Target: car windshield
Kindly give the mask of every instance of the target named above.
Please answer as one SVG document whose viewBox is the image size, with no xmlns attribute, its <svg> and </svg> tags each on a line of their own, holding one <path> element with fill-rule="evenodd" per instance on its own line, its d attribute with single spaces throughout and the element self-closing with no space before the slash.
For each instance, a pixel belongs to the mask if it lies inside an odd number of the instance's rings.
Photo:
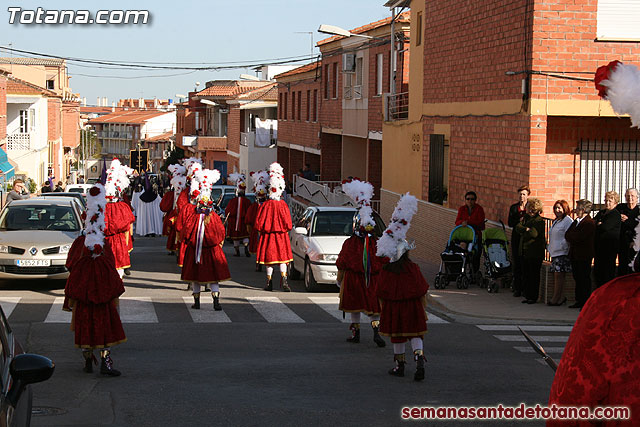
<svg viewBox="0 0 640 427">
<path fill-rule="evenodd" d="M 37 206 L 30 206 L 26 205 L 14 206 L 9 205 L 0 219 L 0 230 L 10 231 L 14 230 L 44 230 L 67 231 L 80 231 L 80 224 L 71 206 L 53 206 L 49 205 Z"/>
<path fill-rule="evenodd" d="M 230 201 L 236 197 L 236 195 L 232 193 L 225 193 L 220 201 L 219 206 L 220 210 L 225 210 Z M 256 199 L 254 194 L 246 194 L 245 197 L 249 199 L 251 203 L 254 203 Z"/>
<path fill-rule="evenodd" d="M 353 232 L 353 222 L 356 212 L 352 211 L 319 211 L 315 216 L 312 229 L 311 234 L 317 236 L 350 236 Z M 376 212 L 373 212 L 373 218 L 376 224 L 373 232 L 378 238 L 382 236 L 385 228 L 385 224 Z"/>
<path fill-rule="evenodd" d="M 81 187 L 69 187 L 68 189 L 67 187 L 67 192 L 84 193 L 85 193 L 85 189 Z"/>
</svg>

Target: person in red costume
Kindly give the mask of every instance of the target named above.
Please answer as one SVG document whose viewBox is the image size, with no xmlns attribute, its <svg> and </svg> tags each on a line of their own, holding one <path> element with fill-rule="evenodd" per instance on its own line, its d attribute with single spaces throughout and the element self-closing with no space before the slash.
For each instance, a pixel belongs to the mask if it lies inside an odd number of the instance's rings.
<svg viewBox="0 0 640 427">
<path fill-rule="evenodd" d="M 126 338 L 117 309 L 118 299 L 125 291 L 122 280 L 116 269 L 115 259 L 109 243 L 104 237 L 106 201 L 104 187 L 97 183 L 89 192 L 87 199 L 87 213 L 85 221 L 85 233 L 74 241 L 68 255 L 66 266 L 70 273 L 65 288 L 65 309 L 73 311 L 72 322 L 76 347 L 81 348 L 85 363 L 83 370 L 88 373 L 93 372 L 93 364 L 96 360 L 93 353 L 94 349 L 100 350 L 101 359 L 100 374 L 110 376 L 119 376 L 120 372 L 113 368 L 113 362 L 110 355 L 110 347 L 125 342 Z"/>
<path fill-rule="evenodd" d="M 346 341 L 353 343 L 360 343 L 360 317 L 363 312 L 369 316 L 373 332 L 373 340 L 380 347 L 384 347 L 387 343 L 379 336 L 380 314 L 381 310 L 377 295 L 378 274 L 381 268 L 380 260 L 375 257 L 376 249 L 376 238 L 374 234 L 375 222 L 372 217 L 372 211 L 370 201 L 373 195 L 373 187 L 370 183 L 354 179 L 342 182 L 342 191 L 358 204 L 358 211 L 354 218 L 353 234 L 344 242 L 336 262 L 338 270 L 337 279 L 340 289 L 340 300 L 339 309 L 350 314 L 351 320 L 350 327 L 351 335 Z"/>
<path fill-rule="evenodd" d="M 280 284 L 283 291 L 290 292 L 287 277 L 287 264 L 293 260 L 288 232 L 293 228 L 289 206 L 281 198 L 285 188 L 285 183 L 283 169 L 276 161 L 269 166 L 269 181 L 268 200 L 260 206 L 255 223 L 255 228 L 260 234 L 257 255 L 257 262 L 266 265 L 267 283 L 263 290 L 269 291 L 273 290 L 272 276 L 275 264 L 279 265 L 281 277 Z"/>
<path fill-rule="evenodd" d="M 388 371 L 390 375 L 403 377 L 405 365 L 405 344 L 408 339 L 411 343 L 417 368 L 413 380 L 420 381 L 425 378 L 423 338 L 427 330 L 426 307 L 426 295 L 429 287 L 418 266 L 409 259 L 407 252 L 415 247 L 414 243 L 409 244 L 405 239 L 412 217 L 417 211 L 417 199 L 408 193 L 401 197 L 395 209 L 390 223 L 378 242 L 377 255 L 382 258 L 383 267 L 378 278 L 378 296 L 381 302 L 380 334 L 390 336 L 393 346 L 396 366 Z"/>
<path fill-rule="evenodd" d="M 133 170 L 121 164 L 118 159 L 113 159 L 110 166 L 106 179 L 105 187 L 107 203 L 105 210 L 105 225 L 104 234 L 114 254 L 116 268 L 122 278 L 125 269 L 131 267 L 130 257 L 130 253 L 132 249 L 132 226 L 135 221 L 135 218 L 129 205 L 120 199 L 120 195 L 130 184 L 129 178 L 132 174 Z"/>
<path fill-rule="evenodd" d="M 229 175 L 230 182 L 236 182 L 236 197 L 229 201 L 225 209 L 226 219 L 227 237 L 232 240 L 235 252 L 234 256 L 240 257 L 240 241 L 243 244 L 246 257 L 250 257 L 249 246 L 249 234 L 247 230 L 246 219 L 246 213 L 251 203 L 249 199 L 245 197 L 246 185 L 244 174 L 234 173 Z"/>
<path fill-rule="evenodd" d="M 186 179 L 186 187 L 180 193 L 177 200 L 176 205 L 177 214 L 175 222 L 176 236 L 176 243 L 178 250 L 177 263 L 179 267 L 183 268 L 184 255 L 186 248 L 186 243 L 182 237 L 182 230 L 188 215 L 193 212 L 191 209 L 187 209 L 191 204 L 195 204 L 195 197 L 190 197 L 191 190 L 199 190 L 199 182 L 194 179 L 195 174 L 202 170 L 202 166 L 200 160 L 192 157 L 184 160 L 183 162 L 187 172 Z M 191 284 L 188 284 L 187 289 L 191 289 Z"/>
<path fill-rule="evenodd" d="M 220 303 L 220 294 L 219 281 L 230 280 L 230 274 L 225 256 L 222 247 L 225 237 L 225 229 L 220 218 L 213 209 L 213 202 L 210 198 L 212 185 L 220 179 L 220 173 L 216 170 L 209 170 L 205 169 L 195 175 L 194 180 L 199 182 L 199 189 L 192 191 L 196 205 L 187 205 L 184 209 L 191 212 L 187 214 L 181 232 L 182 238 L 186 245 L 181 280 L 192 283 L 194 302 L 191 308 L 200 309 L 200 300 L 201 284 L 209 284 L 212 293 L 214 310 L 218 311 L 222 310 Z"/>
<path fill-rule="evenodd" d="M 164 194 L 159 208 L 165 213 L 163 220 L 163 235 L 167 236 L 167 242 L 166 247 L 170 255 L 174 255 L 178 247 L 176 240 L 176 234 L 175 223 L 177 216 L 177 202 L 178 198 L 186 184 L 186 168 L 179 164 L 173 164 L 168 166 L 168 168 L 172 175 L 171 181 L 172 189 Z"/>
<path fill-rule="evenodd" d="M 253 171 L 250 175 L 254 182 L 254 192 L 256 195 L 256 201 L 249 206 L 245 218 L 248 234 L 249 232 L 249 244 L 248 246 L 250 254 L 257 254 L 259 239 L 259 234 L 255 227 L 255 222 L 259 208 L 266 200 L 267 192 L 266 187 L 269 180 L 269 174 L 265 171 L 260 171 L 255 173 Z M 255 271 L 260 272 L 262 271 L 262 264 L 256 262 L 256 266 Z"/>
<path fill-rule="evenodd" d="M 636 256 L 633 266 L 635 273 L 614 279 L 594 291 L 584 305 L 571 333 L 554 378 L 549 397 L 549 406 L 554 405 L 561 407 L 572 406 L 593 408 L 604 406 L 622 406 L 630 408 L 632 420 L 608 420 L 597 425 L 635 425 L 640 416 L 640 257 Z M 587 426 L 594 425 L 588 420 L 549 420 L 546 426 Z M 634 248 L 640 249 L 640 224 L 636 229 Z"/>
</svg>

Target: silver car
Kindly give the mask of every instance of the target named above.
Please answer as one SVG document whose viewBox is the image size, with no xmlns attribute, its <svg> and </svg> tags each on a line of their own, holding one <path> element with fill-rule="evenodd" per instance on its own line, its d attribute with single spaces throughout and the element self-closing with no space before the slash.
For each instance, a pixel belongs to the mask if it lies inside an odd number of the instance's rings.
<svg viewBox="0 0 640 427">
<path fill-rule="evenodd" d="M 73 198 L 40 198 L 13 201 L 0 212 L 0 279 L 66 279 L 69 274 L 65 266 L 69 250 L 74 240 L 81 234 L 83 227 L 79 205 Z"/>
</svg>

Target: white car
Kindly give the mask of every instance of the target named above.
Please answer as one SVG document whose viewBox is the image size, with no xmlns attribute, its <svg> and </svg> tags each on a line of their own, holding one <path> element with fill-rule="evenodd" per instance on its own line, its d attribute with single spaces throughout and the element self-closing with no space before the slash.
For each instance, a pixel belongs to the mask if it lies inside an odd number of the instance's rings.
<svg viewBox="0 0 640 427">
<path fill-rule="evenodd" d="M 65 187 L 65 192 L 75 192 L 80 193 L 84 195 L 93 187 L 93 184 L 68 184 L 66 188 Z"/>
<path fill-rule="evenodd" d="M 307 208 L 301 218 L 290 233 L 291 247 L 294 261 L 291 265 L 291 278 L 296 280 L 303 271 L 306 291 L 313 292 L 320 290 L 320 284 L 336 284 L 337 274 L 336 261 L 345 240 L 353 234 L 353 223 L 357 209 L 350 207 L 322 207 L 315 206 Z M 374 219 L 376 223 L 375 235 L 380 236 L 386 227 L 378 214 L 374 212 Z"/>
</svg>

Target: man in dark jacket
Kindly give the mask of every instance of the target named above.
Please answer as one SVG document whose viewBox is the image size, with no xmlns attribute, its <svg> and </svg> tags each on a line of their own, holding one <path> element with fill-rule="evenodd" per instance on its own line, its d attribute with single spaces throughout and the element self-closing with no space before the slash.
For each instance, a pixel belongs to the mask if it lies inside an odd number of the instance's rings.
<svg viewBox="0 0 640 427">
<path fill-rule="evenodd" d="M 7 195 L 7 199 L 5 200 L 9 203 L 14 200 L 22 200 L 30 198 L 29 192 L 25 188 L 24 182 L 20 179 L 15 179 L 13 183 L 13 187 L 11 191 Z"/>
<path fill-rule="evenodd" d="M 573 275 L 575 283 L 575 303 L 569 308 L 581 308 L 585 304 L 591 293 L 591 263 L 594 256 L 594 249 L 595 223 L 589 215 L 593 204 L 589 200 L 581 199 L 576 202 L 576 207 L 574 211 L 576 218 L 574 222 L 566 232 L 565 237 L 569 245 L 569 257 L 571 261 Z"/>
</svg>

